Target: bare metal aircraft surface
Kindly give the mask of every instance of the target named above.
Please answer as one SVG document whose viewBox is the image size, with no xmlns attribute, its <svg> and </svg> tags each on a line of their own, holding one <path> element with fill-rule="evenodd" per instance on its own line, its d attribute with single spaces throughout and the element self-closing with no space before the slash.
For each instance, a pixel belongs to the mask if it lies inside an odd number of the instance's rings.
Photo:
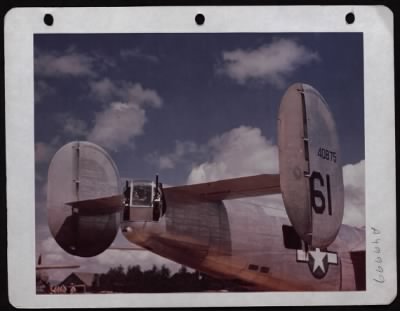
<svg viewBox="0 0 400 311">
<path fill-rule="evenodd" d="M 314 290 L 319 291 L 334 290 L 365 290 L 365 231 L 342 224 L 344 208 L 344 190 L 340 147 L 334 120 L 324 99 L 312 86 L 298 83 L 288 88 L 281 101 L 278 118 L 279 174 L 265 174 L 227 179 L 198 184 L 169 187 L 163 187 L 156 176 L 156 182 L 132 180 L 120 180 L 118 169 L 108 154 L 100 147 L 90 142 L 76 141 L 64 145 L 54 156 L 49 167 L 47 205 L 50 231 L 57 242 L 66 252 L 76 256 L 87 257 L 96 256 L 108 248 L 114 240 L 120 228 L 124 236 L 131 242 L 151 252 L 210 275 L 235 282 L 239 285 L 254 290 Z M 287 217 L 270 216 L 267 206 L 258 206 L 247 204 L 244 198 L 281 193 Z"/>
</svg>

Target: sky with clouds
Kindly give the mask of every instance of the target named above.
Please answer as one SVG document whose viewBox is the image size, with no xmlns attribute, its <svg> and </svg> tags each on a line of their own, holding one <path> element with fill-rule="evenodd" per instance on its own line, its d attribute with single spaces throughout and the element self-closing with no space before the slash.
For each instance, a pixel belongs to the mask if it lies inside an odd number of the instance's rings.
<svg viewBox="0 0 400 311">
<path fill-rule="evenodd" d="M 116 163 L 121 176 L 151 180 L 157 172 L 165 184 L 182 184 L 264 173 L 278 173 L 278 159 L 276 122 L 280 100 L 287 87 L 296 82 L 302 82 L 312 85 L 324 96 L 336 121 L 342 152 L 345 193 L 345 210 L 344 223 L 362 227 L 365 222 L 364 199 L 364 126 L 363 87 L 363 49 L 362 33 L 312 33 L 306 34 L 231 33 L 221 34 L 41 34 L 34 37 L 36 204 L 36 251 L 44 254 L 44 263 L 80 262 L 82 271 L 107 271 L 109 266 L 141 264 L 145 268 L 164 263 L 174 270 L 180 266 L 144 251 L 135 253 L 108 251 L 92 259 L 77 259 L 64 253 L 51 238 L 47 227 L 46 202 L 47 171 L 50 159 L 58 148 L 71 140 L 87 140 L 99 144 L 108 151 Z M 259 198 L 267 203 L 282 205 L 280 197 Z M 55 270 L 51 276 L 59 279 L 71 272 Z M 120 235 L 114 243 L 119 246 L 128 246 L 127 242 Z"/>
</svg>

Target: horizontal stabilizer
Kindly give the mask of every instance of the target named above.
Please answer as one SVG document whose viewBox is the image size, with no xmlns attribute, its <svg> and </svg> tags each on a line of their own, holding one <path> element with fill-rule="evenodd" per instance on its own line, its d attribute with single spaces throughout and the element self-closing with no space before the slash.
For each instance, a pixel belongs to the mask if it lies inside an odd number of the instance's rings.
<svg viewBox="0 0 400 311">
<path fill-rule="evenodd" d="M 65 203 L 78 210 L 80 214 L 89 215 L 109 214 L 117 212 L 121 210 L 123 203 L 123 197 L 120 195 L 113 196 L 105 197 L 94 199 L 83 200 Z"/>
<path fill-rule="evenodd" d="M 38 265 L 36 266 L 36 270 L 42 270 L 59 269 L 75 269 L 80 268 L 80 265 L 74 265 L 70 264 L 72 265 Z"/>
<path fill-rule="evenodd" d="M 147 251 L 147 249 L 138 247 L 109 247 L 108 250 L 112 250 L 125 251 Z"/>
<path fill-rule="evenodd" d="M 216 201 L 241 198 L 248 197 L 266 195 L 281 193 L 280 184 L 280 178 L 278 174 L 263 174 L 259 175 L 229 179 L 197 184 L 165 188 L 164 191 L 168 199 L 168 195 L 172 195 L 176 196 L 180 195 L 183 197 L 189 197 L 204 201 Z"/>
</svg>

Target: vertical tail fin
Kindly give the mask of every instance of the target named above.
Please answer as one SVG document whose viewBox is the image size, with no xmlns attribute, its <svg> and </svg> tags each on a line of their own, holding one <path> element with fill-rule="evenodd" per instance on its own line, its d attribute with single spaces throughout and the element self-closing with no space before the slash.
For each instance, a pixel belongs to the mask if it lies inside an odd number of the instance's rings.
<svg viewBox="0 0 400 311">
<path fill-rule="evenodd" d="M 327 247 L 335 239 L 343 219 L 344 201 L 342 168 L 340 158 L 340 147 L 335 122 L 326 102 L 319 92 L 309 85 L 297 83 L 291 86 L 284 95 L 280 106 L 278 125 L 279 158 L 280 170 L 280 183 L 285 207 L 290 220 L 299 236 L 310 245 L 314 247 Z"/>
</svg>

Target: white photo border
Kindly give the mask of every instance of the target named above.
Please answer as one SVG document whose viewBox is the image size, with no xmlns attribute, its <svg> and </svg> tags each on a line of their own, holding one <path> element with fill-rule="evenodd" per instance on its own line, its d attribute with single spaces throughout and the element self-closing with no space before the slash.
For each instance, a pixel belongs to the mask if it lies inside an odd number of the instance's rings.
<svg viewBox="0 0 400 311">
<path fill-rule="evenodd" d="M 8 257 L 8 293 L 10 301 L 14 306 L 38 308 L 55 307 L 71 308 L 80 307 L 155 307 L 228 306 L 328 305 L 388 304 L 397 296 L 396 237 L 395 139 L 393 13 L 385 6 L 244 6 L 237 7 L 217 6 L 167 7 L 61 8 L 18 8 L 10 10 L 5 17 L 4 35 L 5 49 L 6 148 Z M 35 241 L 34 129 L 33 44 L 34 34 L 47 33 L 157 33 L 260 32 L 362 32 L 364 45 L 364 70 L 366 218 L 366 291 L 352 292 L 298 292 L 214 293 L 136 294 L 56 295 L 37 295 L 35 283 Z M 372 228 L 379 230 L 379 256 L 384 260 L 379 265 L 376 261 L 376 232 Z M 206 20 L 202 26 L 196 25 L 194 18 L 197 13 L 205 14 Z M 47 12 L 53 15 L 54 23 L 51 27 L 44 24 L 43 17 Z M 356 19 L 352 25 L 346 23 L 345 14 L 354 12 Z M 381 272 L 385 280 L 384 284 L 374 281 Z"/>
</svg>

